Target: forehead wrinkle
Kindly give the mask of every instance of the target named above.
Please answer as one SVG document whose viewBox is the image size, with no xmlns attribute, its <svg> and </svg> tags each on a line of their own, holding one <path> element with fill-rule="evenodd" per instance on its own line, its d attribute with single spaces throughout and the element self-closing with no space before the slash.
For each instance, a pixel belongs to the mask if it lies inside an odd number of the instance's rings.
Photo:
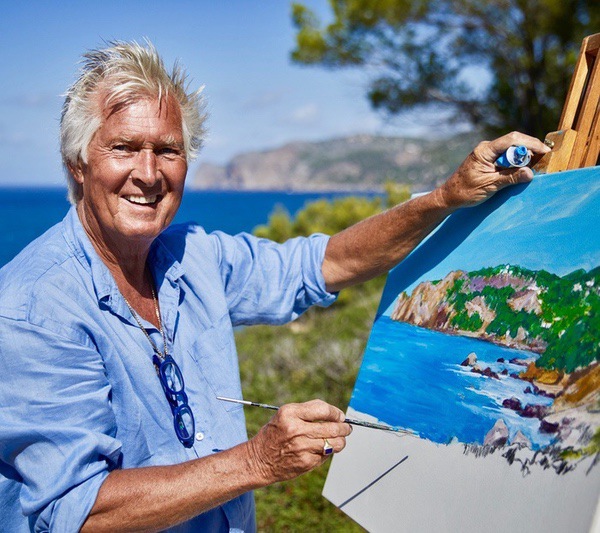
<svg viewBox="0 0 600 533">
<path fill-rule="evenodd" d="M 101 111 L 102 121 L 97 133 L 108 125 L 109 121 L 114 120 L 116 115 L 123 112 L 139 103 L 145 102 L 158 104 L 158 111 L 157 115 L 130 117 L 118 126 L 121 131 L 117 131 L 109 138 L 107 142 L 126 142 L 133 143 L 144 142 L 144 138 L 149 134 L 156 135 L 157 141 L 150 144 L 165 146 L 175 146 L 179 149 L 185 149 L 183 134 L 179 123 L 176 132 L 159 132 L 163 125 L 153 123 L 153 119 L 172 120 L 167 117 L 173 114 L 177 123 L 180 118 L 180 110 L 172 95 L 158 99 L 150 97 L 142 97 L 121 107 L 113 105 L 107 105 L 106 95 L 101 93 L 97 95 L 96 103 Z M 150 124 L 146 123 L 149 119 Z"/>
</svg>

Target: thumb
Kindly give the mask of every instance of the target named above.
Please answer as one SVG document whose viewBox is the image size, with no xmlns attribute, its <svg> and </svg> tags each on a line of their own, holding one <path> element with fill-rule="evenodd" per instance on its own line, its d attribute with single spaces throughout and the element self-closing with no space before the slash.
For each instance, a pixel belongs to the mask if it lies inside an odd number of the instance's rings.
<svg viewBox="0 0 600 533">
<path fill-rule="evenodd" d="M 507 169 L 500 172 L 503 177 L 499 182 L 501 185 L 501 187 L 522 183 L 527 183 L 533 180 L 533 174 L 532 170 L 528 167 L 522 167 L 518 168 Z"/>
<path fill-rule="evenodd" d="M 516 183 L 527 183 L 533 180 L 533 172 L 531 168 L 527 167 L 521 167 L 516 174 Z"/>
</svg>

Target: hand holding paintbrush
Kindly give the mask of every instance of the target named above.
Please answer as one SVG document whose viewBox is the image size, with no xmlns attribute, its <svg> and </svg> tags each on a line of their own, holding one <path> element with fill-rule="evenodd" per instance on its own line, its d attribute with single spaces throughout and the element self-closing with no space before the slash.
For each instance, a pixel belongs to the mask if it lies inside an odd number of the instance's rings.
<svg viewBox="0 0 600 533">
<path fill-rule="evenodd" d="M 382 424 L 359 420 L 346 418 L 343 422 L 353 425 L 375 429 L 415 435 L 415 433 L 409 430 Z M 218 400 L 241 404 L 243 405 L 256 407 L 273 410 L 279 410 L 278 406 L 238 399 L 234 399 L 225 397 L 217 396 Z"/>
</svg>

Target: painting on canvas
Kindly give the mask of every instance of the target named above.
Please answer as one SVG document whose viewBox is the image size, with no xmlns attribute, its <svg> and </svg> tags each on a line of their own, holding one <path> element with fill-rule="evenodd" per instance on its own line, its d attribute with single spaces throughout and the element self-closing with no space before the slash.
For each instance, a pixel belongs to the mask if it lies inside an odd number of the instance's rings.
<svg viewBox="0 0 600 533">
<path fill-rule="evenodd" d="M 444 531 L 519 531 L 588 531 L 592 525 L 600 491 L 600 354 L 600 169 L 594 168 L 538 177 L 529 185 L 506 189 L 484 204 L 454 214 L 400 265 L 390 273 L 350 402 L 349 416 L 387 424 L 410 432 L 401 433 L 355 428 L 345 451 L 334 459 L 323 494 L 369 530 Z"/>
</svg>

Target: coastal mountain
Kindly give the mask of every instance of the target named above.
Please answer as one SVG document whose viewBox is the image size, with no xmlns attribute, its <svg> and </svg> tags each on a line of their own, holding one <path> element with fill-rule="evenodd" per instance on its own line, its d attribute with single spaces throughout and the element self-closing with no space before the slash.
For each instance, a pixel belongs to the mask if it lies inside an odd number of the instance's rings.
<svg viewBox="0 0 600 533">
<path fill-rule="evenodd" d="M 315 142 L 295 142 L 270 150 L 244 153 L 236 156 L 224 165 L 202 163 L 190 183 L 193 187 L 199 189 L 276 190 L 380 190 L 388 180 L 411 185 L 413 193 L 430 190 L 444 181 L 471 151 L 480 139 L 475 133 L 465 133 L 446 139 L 431 139 L 361 135 Z"/>
<path fill-rule="evenodd" d="M 399 295 L 392 319 L 435 330 L 475 337 L 509 347 L 529 350 L 542 355 L 536 362 L 537 367 L 572 372 L 600 360 L 600 349 L 596 336 L 600 328 L 600 266 L 588 272 L 578 270 L 561 277 L 543 270 L 534 271 L 513 265 L 502 265 L 470 272 L 453 271 L 440 280 L 422 282 L 416 287 L 410 296 L 404 292 Z"/>
</svg>

